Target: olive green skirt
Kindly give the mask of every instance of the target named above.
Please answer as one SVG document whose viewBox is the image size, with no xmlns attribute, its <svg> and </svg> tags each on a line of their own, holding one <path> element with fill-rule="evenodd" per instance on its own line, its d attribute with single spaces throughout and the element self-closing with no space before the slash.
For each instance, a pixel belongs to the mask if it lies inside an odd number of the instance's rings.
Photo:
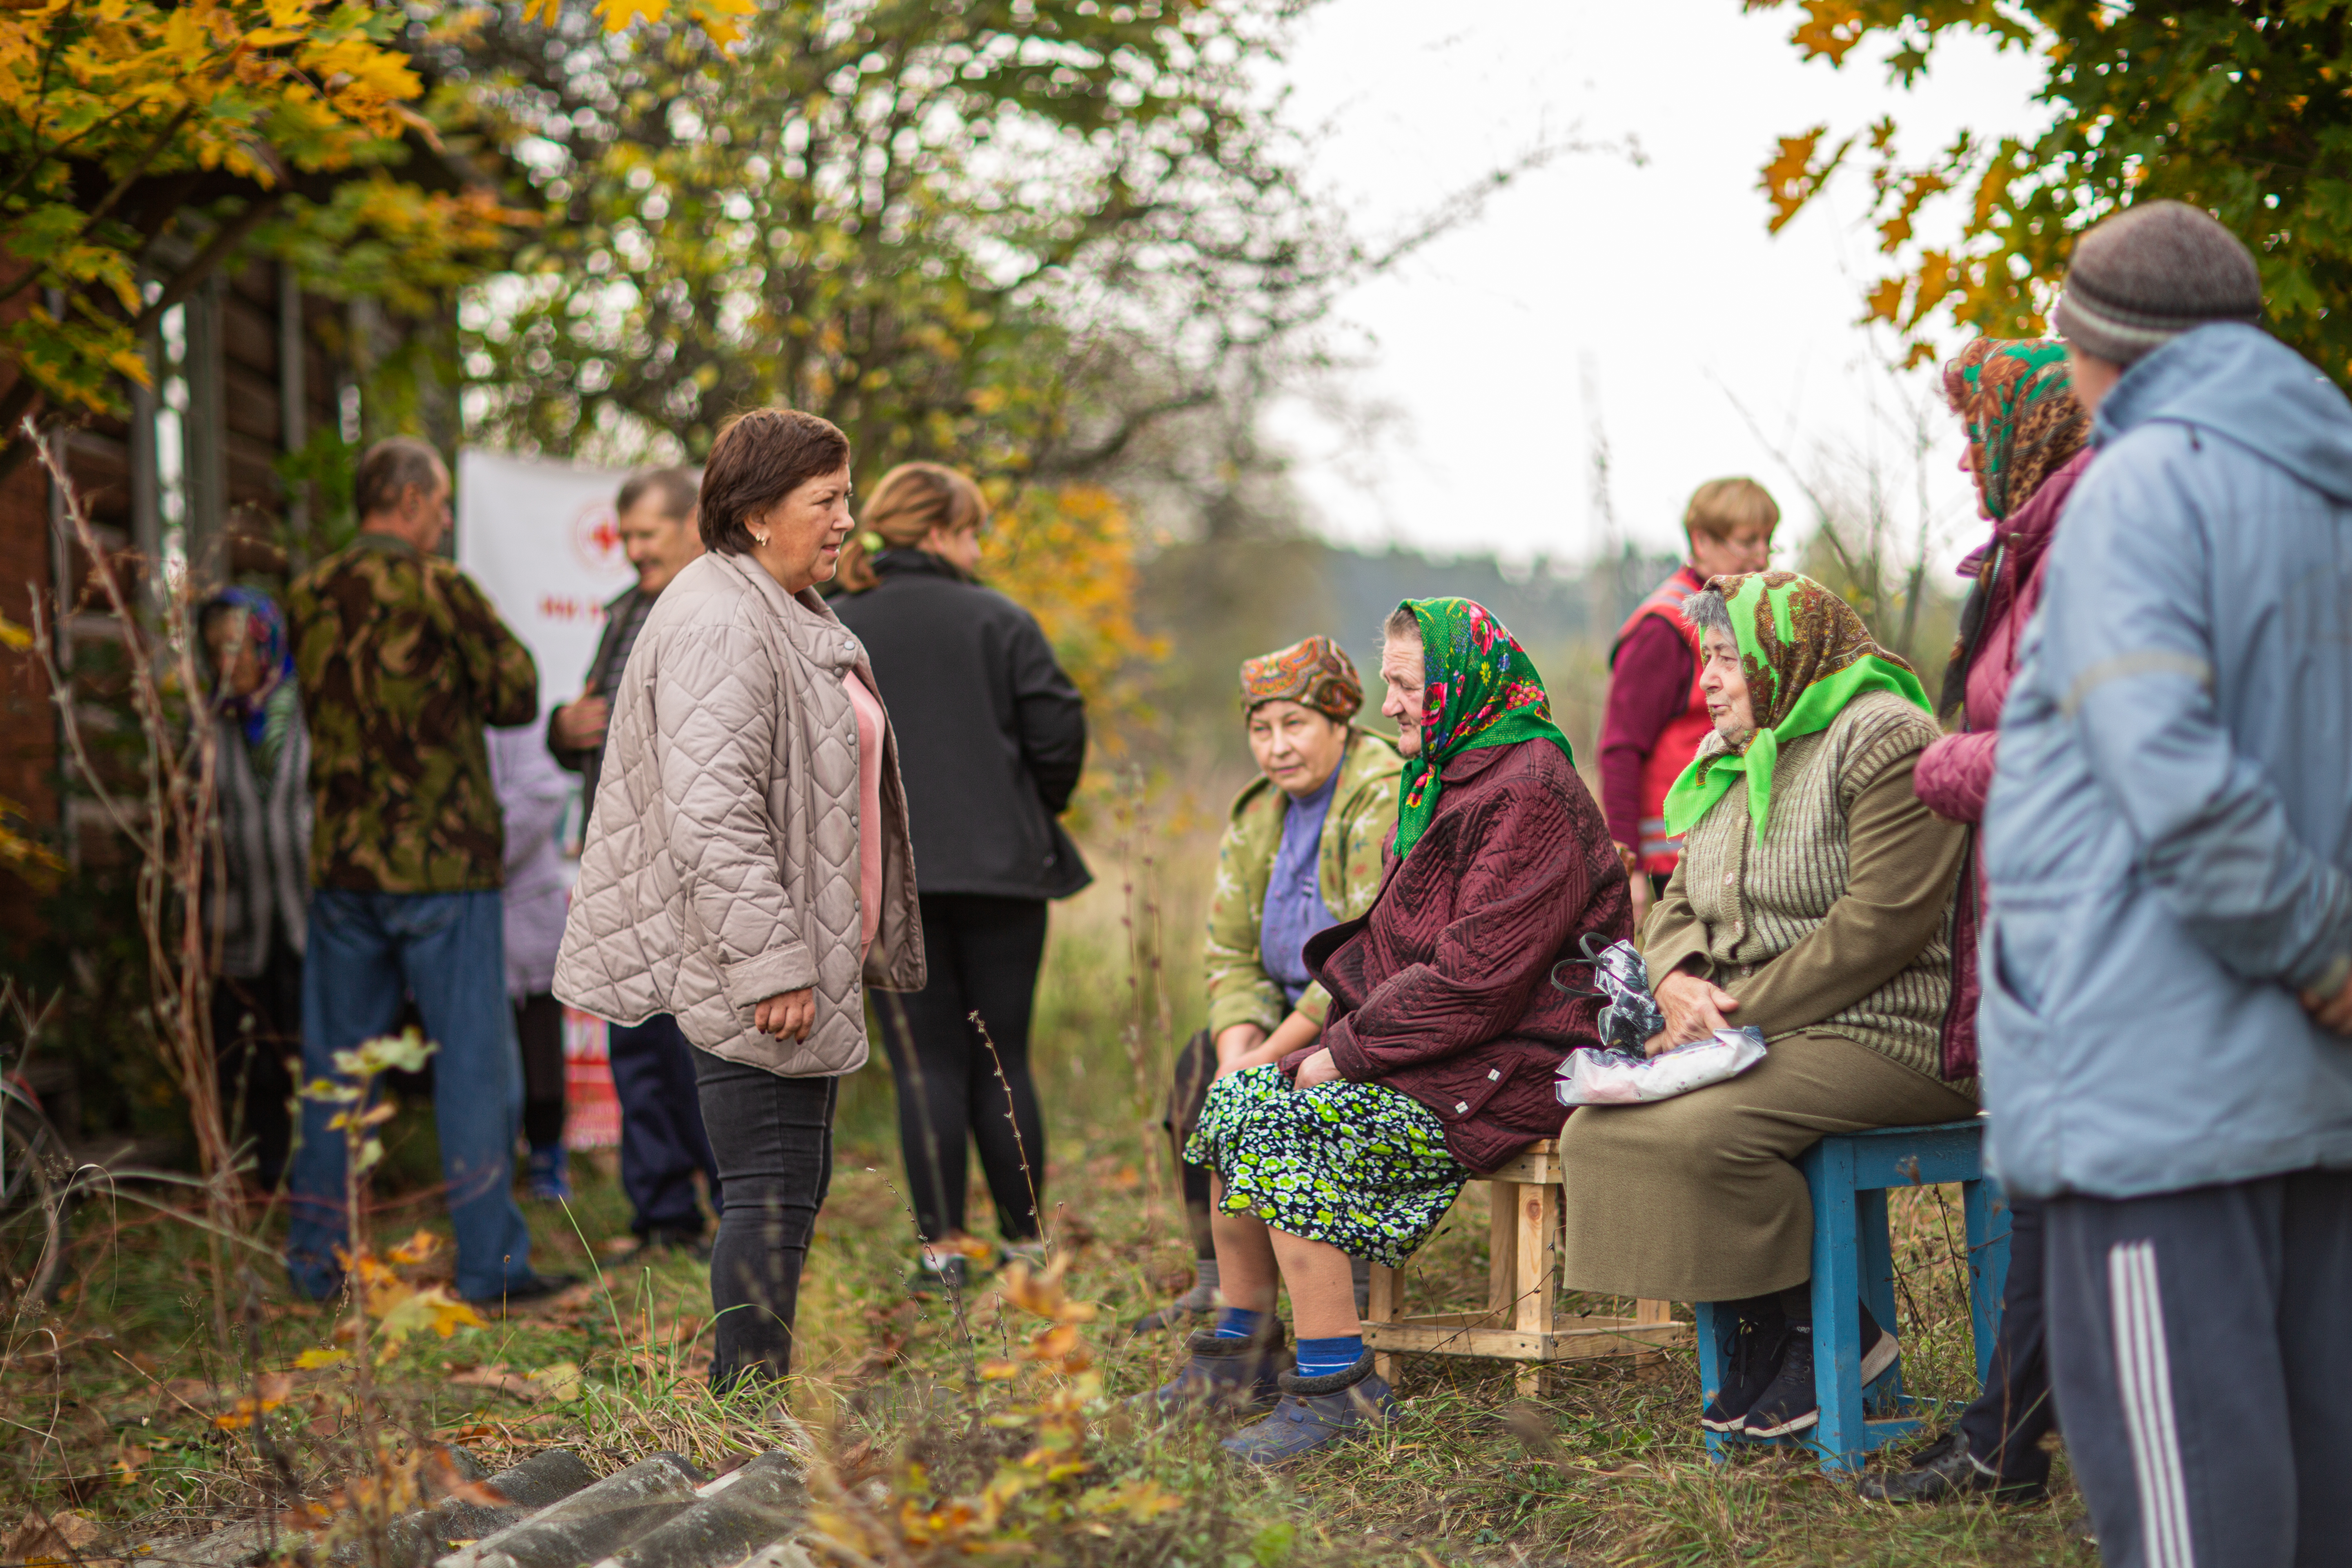
<svg viewBox="0 0 2352 1568">
<path fill-rule="evenodd" d="M 1976 1103 L 1954 1089 L 1843 1037 L 1811 1033 L 1773 1041 L 1765 1060 L 1740 1077 L 1670 1100 L 1638 1105 L 1579 1108 L 1569 1119 L 1559 1145 L 1564 1175 L 1563 1281 L 1570 1289 L 1674 1301 L 1728 1301 L 1787 1289 L 1811 1278 L 1812 1214 L 1809 1191 L 1796 1161 L 1824 1135 L 1963 1120 L 1977 1114 Z"/>
</svg>

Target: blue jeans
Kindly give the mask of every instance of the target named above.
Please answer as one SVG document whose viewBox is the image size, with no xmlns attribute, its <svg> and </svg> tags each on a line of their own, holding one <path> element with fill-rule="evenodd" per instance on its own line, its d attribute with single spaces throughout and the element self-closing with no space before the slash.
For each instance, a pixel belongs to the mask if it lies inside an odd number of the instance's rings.
<svg viewBox="0 0 2352 1568">
<path fill-rule="evenodd" d="M 469 1300 L 495 1300 L 509 1284 L 530 1279 L 528 1226 L 511 1194 L 512 1153 L 522 1102 L 522 1068 L 505 986 L 501 897 L 497 891 L 400 894 L 319 889 L 310 902 L 302 1001 L 304 1079 L 334 1078 L 333 1055 L 393 1029 L 405 994 L 415 998 L 428 1038 L 439 1044 L 434 1060 L 436 1116 L 446 1194 L 457 1239 L 456 1290 Z M 287 1262 L 296 1289 L 317 1300 L 333 1295 L 343 1280 L 334 1249 L 349 1246 L 343 1199 L 346 1159 L 343 1133 L 327 1128 L 335 1107 L 304 1100 L 300 1145 L 293 1165 Z"/>
</svg>

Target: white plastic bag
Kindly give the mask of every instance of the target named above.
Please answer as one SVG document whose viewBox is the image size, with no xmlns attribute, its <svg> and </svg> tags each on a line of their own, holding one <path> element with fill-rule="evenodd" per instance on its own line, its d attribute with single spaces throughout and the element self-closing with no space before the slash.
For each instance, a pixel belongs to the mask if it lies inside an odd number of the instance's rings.
<svg viewBox="0 0 2352 1568">
<path fill-rule="evenodd" d="M 1717 1029 L 1712 1037 L 1651 1057 L 1589 1047 L 1574 1050 L 1562 1064 L 1555 1087 L 1562 1105 L 1627 1104 L 1665 1100 L 1735 1077 L 1764 1058 L 1767 1047 L 1759 1030 L 1750 1027 Z"/>
</svg>

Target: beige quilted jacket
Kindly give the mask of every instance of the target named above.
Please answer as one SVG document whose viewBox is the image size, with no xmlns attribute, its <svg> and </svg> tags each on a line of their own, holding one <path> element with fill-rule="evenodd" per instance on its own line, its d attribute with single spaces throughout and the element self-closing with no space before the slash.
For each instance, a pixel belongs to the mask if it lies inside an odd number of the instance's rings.
<svg viewBox="0 0 2352 1568">
<path fill-rule="evenodd" d="M 875 687 L 862 647 L 812 591 L 793 597 L 750 558 L 709 553 L 688 564 L 660 595 L 643 627 L 614 697 L 604 768 L 552 989 L 562 1001 L 618 1024 L 673 1013 L 693 1046 L 788 1077 L 840 1075 L 859 1068 L 868 1057 L 861 981 L 887 990 L 920 989 L 926 972 L 908 819 L 894 738 L 886 728 L 883 786 L 884 904 L 875 942 L 861 969 L 856 721 L 840 679 L 846 668 Z M 816 1020 L 806 1041 L 778 1040 L 755 1029 L 755 1007 L 768 996 L 814 986 Z"/>
</svg>

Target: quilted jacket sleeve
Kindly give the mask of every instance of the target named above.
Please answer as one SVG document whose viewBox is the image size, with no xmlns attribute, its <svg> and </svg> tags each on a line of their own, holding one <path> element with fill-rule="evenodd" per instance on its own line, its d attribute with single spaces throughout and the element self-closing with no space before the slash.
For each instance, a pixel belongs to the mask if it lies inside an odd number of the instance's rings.
<svg viewBox="0 0 2352 1568">
<path fill-rule="evenodd" d="M 767 793 L 777 766 L 777 683 L 769 654 L 758 635 L 747 627 L 722 624 L 679 626 L 665 653 L 654 687 L 655 746 L 661 790 L 668 805 L 668 850 L 684 883 L 688 915 L 715 954 L 726 1002 L 740 1011 L 777 994 L 809 988 L 816 979 L 815 958 L 804 936 L 801 906 L 785 884 Z"/>
<path fill-rule="evenodd" d="M 1281 988 L 1265 971 L 1260 952 L 1260 921 L 1265 887 L 1279 831 L 1268 832 L 1263 810 L 1236 809 L 1221 841 L 1209 911 L 1203 957 L 1208 1004 L 1208 1028 L 1214 1035 L 1239 1024 L 1255 1024 L 1270 1032 L 1278 1026 L 1286 1011 Z"/>
</svg>

